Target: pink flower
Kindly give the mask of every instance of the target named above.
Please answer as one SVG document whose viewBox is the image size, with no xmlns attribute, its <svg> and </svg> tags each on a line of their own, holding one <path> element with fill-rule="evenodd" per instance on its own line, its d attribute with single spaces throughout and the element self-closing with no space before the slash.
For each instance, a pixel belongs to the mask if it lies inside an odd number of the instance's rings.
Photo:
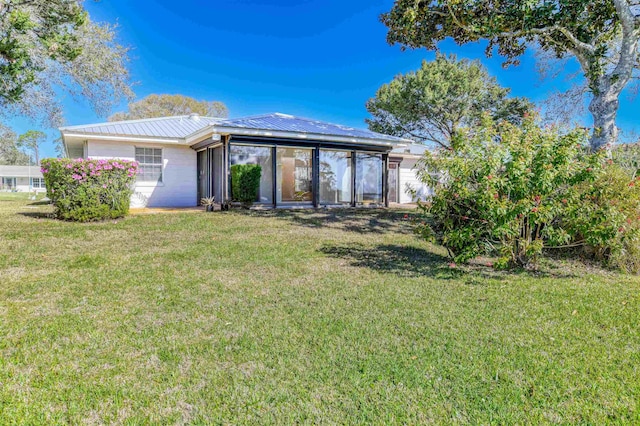
<svg viewBox="0 0 640 426">
<path fill-rule="evenodd" d="M 106 186 L 108 185 L 104 184 L 101 186 L 106 189 L 108 187 Z"/>
<path fill-rule="evenodd" d="M 408 214 L 405 214 L 404 217 L 404 219 L 408 219 L 409 215 L 408 217 Z"/>
<path fill-rule="evenodd" d="M 456 263 L 454 262 L 452 262 L 448 264 L 449 268 L 454 269 L 452 268 L 456 268 Z"/>
</svg>

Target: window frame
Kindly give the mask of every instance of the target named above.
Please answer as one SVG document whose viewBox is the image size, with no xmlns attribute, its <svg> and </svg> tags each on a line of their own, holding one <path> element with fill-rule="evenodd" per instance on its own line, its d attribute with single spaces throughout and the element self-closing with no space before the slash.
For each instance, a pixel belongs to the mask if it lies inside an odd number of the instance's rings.
<svg viewBox="0 0 640 426">
<path fill-rule="evenodd" d="M 31 177 L 31 179 L 30 186 L 35 189 L 45 189 L 45 182 L 43 177 Z M 38 181 L 38 185 L 35 185 L 35 182 Z"/>
<path fill-rule="evenodd" d="M 134 159 L 138 164 L 138 173 L 136 177 L 136 184 L 145 185 L 162 185 L 164 182 L 164 149 L 160 147 L 156 147 L 134 146 Z M 159 179 L 143 180 L 140 179 L 140 171 L 144 166 L 149 166 L 153 167 L 160 166 L 160 175 Z M 150 163 L 143 161 L 138 160 L 138 150 L 143 150 L 142 158 L 149 157 L 157 157 L 155 151 L 160 151 L 160 163 Z M 147 150 L 151 150 L 153 152 L 151 154 L 147 154 Z"/>
</svg>

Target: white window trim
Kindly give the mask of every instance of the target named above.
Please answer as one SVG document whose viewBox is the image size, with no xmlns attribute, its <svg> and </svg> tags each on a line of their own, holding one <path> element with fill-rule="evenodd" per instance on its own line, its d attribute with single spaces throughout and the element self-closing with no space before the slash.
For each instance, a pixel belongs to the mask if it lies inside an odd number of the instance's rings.
<svg viewBox="0 0 640 426">
<path fill-rule="evenodd" d="M 157 146 L 137 146 L 137 144 L 134 148 L 134 159 L 136 162 L 136 149 L 140 148 L 141 149 L 159 149 L 161 153 L 161 181 L 139 181 L 136 179 L 135 187 L 164 187 L 165 171 L 165 167 L 164 148 Z M 158 165 L 138 162 L 139 166 L 147 164 L 148 165 Z"/>
</svg>

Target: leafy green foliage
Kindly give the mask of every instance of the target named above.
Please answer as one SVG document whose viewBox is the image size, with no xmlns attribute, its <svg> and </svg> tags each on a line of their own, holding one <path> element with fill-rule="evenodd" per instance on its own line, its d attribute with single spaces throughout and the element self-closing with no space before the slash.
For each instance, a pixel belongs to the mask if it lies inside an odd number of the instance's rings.
<svg viewBox="0 0 640 426">
<path fill-rule="evenodd" d="M 459 60 L 453 55 L 449 57 L 438 54 L 435 60 L 431 62 L 423 61 L 421 68 L 417 71 L 397 76 L 389 83 L 379 88 L 375 96 L 366 103 L 367 110 L 373 115 L 367 122 L 370 129 L 377 132 L 415 139 L 424 143 L 436 144 L 443 147 L 449 147 L 452 136 L 464 128 L 470 128 L 478 123 L 483 113 L 488 112 L 497 120 L 503 119 L 515 123 L 521 122 L 523 115 L 534 107 L 526 98 L 508 98 L 510 89 L 501 87 L 479 61 Z"/>
<path fill-rule="evenodd" d="M 0 165 L 27 165 L 29 161 L 29 156 L 22 152 L 19 148 L 17 142 L 17 135 L 12 129 L 0 123 Z"/>
<path fill-rule="evenodd" d="M 40 147 L 46 140 L 46 135 L 44 132 L 35 130 L 30 130 L 25 133 L 19 136 L 17 140 L 17 146 L 29 152 L 33 152 L 35 164 L 39 164 L 40 162 L 39 151 L 40 153 Z"/>
<path fill-rule="evenodd" d="M 617 135 L 615 116 L 619 106 L 618 97 L 637 70 L 640 57 L 638 49 L 640 17 L 632 7 L 633 3 L 625 0 L 607 0 L 595 2 L 588 0 L 525 1 L 501 0 L 488 2 L 483 0 L 441 0 L 429 1 L 397 0 L 391 11 L 382 15 L 382 21 L 389 29 L 387 39 L 389 43 L 398 43 L 411 48 L 425 47 L 435 51 L 439 43 L 450 36 L 458 45 L 488 39 L 486 55 L 491 57 L 496 47 L 498 53 L 506 58 L 505 65 L 519 64 L 519 58 L 530 44 L 536 43 L 543 51 L 551 53 L 558 58 L 572 56 L 577 59 L 587 80 L 590 91 L 593 97 L 589 108 L 594 118 L 594 131 L 591 141 L 592 149 L 615 142 Z"/>
<path fill-rule="evenodd" d="M 58 218 L 65 220 L 84 222 L 118 218 L 126 215 L 129 211 L 130 199 L 137 170 L 137 162 L 122 160 L 86 160 L 80 159 L 74 160 L 66 159 L 43 159 L 41 170 L 44 177 L 48 195 L 55 207 L 55 213 Z"/>
<path fill-rule="evenodd" d="M 246 206 L 251 205 L 257 198 L 260 185 L 261 171 L 261 165 L 247 164 L 245 165 L 235 165 L 231 166 L 231 174 L 232 196 L 234 200 L 242 202 Z"/>
<path fill-rule="evenodd" d="M 616 145 L 612 151 L 612 157 L 614 162 L 619 165 L 633 175 L 637 175 L 640 170 L 640 144 L 636 143 L 631 143 L 627 144 L 622 144 Z"/>
<path fill-rule="evenodd" d="M 520 127 L 507 123 L 495 124 L 487 117 L 481 127 L 473 136 L 463 141 L 454 140 L 456 148 L 426 155 L 419 173 L 421 179 L 436 188 L 431 203 L 420 205 L 424 211 L 432 215 L 433 223 L 421 225 L 417 230 L 425 237 L 434 238 L 447 248 L 456 261 L 464 262 L 481 255 L 500 254 L 497 266 L 534 266 L 545 248 L 585 247 L 599 259 L 609 261 L 638 244 L 636 233 L 640 204 L 640 193 L 633 180 L 605 157 L 603 152 L 588 154 L 585 132 L 578 130 L 560 135 L 553 129 L 541 129 L 531 117 Z M 434 170 L 442 172 L 437 178 L 428 172 Z"/>
<path fill-rule="evenodd" d="M 3 83 L 0 88 L 0 110 L 7 115 L 19 114 L 42 118 L 50 124 L 58 125 L 61 120 L 61 109 L 59 101 L 60 89 L 86 98 L 98 113 L 103 113 L 125 98 L 132 98 L 127 67 L 127 49 L 116 43 L 114 27 L 92 22 L 80 0 L 5 0 L 0 3 L 0 79 Z"/>
<path fill-rule="evenodd" d="M 109 117 L 109 121 L 116 121 L 182 115 L 188 115 L 194 113 L 204 116 L 219 117 L 228 117 L 228 109 L 224 103 L 217 101 L 202 101 L 184 95 L 152 94 L 144 98 L 128 105 L 128 112 L 119 112 Z"/>
</svg>

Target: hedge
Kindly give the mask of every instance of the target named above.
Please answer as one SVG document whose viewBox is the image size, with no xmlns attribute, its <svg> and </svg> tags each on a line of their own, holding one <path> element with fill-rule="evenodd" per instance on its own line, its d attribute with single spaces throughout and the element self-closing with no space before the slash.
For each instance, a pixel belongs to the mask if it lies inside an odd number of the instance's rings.
<svg viewBox="0 0 640 426">
<path fill-rule="evenodd" d="M 240 201 L 246 206 L 250 206 L 257 198 L 260 184 L 261 172 L 261 165 L 246 164 L 248 165 L 235 165 L 231 166 L 232 197 L 235 201 Z"/>
<path fill-rule="evenodd" d="M 41 170 L 43 174 L 47 190 L 47 195 L 52 201 L 57 219 L 84 222 L 112 219 L 125 216 L 129 210 L 130 199 L 138 167 L 137 162 L 117 159 L 102 160 L 80 159 L 44 159 L 41 163 Z"/>
</svg>

